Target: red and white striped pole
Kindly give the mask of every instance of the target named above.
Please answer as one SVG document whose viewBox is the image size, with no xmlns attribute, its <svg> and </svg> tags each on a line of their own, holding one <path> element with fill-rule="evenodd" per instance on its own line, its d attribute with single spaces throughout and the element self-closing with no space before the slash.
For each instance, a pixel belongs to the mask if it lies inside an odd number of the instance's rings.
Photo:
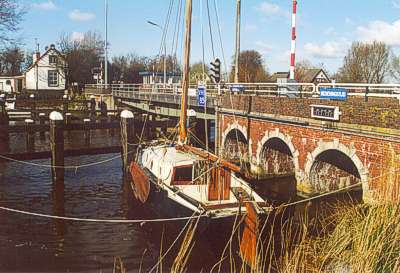
<svg viewBox="0 0 400 273">
<path fill-rule="evenodd" d="M 297 4 L 297 0 L 293 0 L 293 4 L 292 23 L 292 32 L 291 51 L 291 55 L 290 74 L 290 79 L 293 80 L 295 79 L 295 63 L 296 43 L 296 24 Z"/>
</svg>

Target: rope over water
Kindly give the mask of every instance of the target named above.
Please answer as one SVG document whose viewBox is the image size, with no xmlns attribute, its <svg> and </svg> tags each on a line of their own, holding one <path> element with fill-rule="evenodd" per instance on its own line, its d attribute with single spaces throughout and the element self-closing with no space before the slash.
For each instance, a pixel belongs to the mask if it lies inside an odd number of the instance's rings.
<svg viewBox="0 0 400 273">
<path fill-rule="evenodd" d="M 38 217 L 50 219 L 70 221 L 85 222 L 108 223 L 135 223 L 158 222 L 170 222 L 186 220 L 195 219 L 203 217 L 206 217 L 206 215 L 202 215 L 186 217 L 165 218 L 153 219 L 131 219 L 133 220 L 125 219 L 99 219 L 87 218 L 69 217 L 52 215 L 37 213 L 21 210 L 14 209 L 6 207 L 0 206 L 0 210 L 21 214 Z"/>
</svg>

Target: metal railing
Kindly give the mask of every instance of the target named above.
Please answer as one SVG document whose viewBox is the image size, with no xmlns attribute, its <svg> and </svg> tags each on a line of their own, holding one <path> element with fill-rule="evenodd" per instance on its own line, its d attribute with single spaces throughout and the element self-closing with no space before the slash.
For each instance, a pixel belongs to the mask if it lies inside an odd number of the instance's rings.
<svg viewBox="0 0 400 273">
<path fill-rule="evenodd" d="M 225 83 L 219 85 L 213 84 L 207 84 L 207 97 L 215 97 L 220 91 L 220 94 L 230 93 L 263 96 L 271 96 L 295 98 L 319 98 L 321 93 L 321 88 L 343 88 L 347 90 L 347 95 L 351 97 L 366 97 L 391 98 L 400 99 L 400 84 L 374 84 L 352 83 L 321 83 L 316 85 L 312 83 Z M 180 95 L 182 90 L 181 84 L 111 84 L 109 85 L 86 85 L 85 88 L 91 92 L 98 90 L 101 92 L 105 90 L 111 94 L 123 97 L 129 97 L 133 94 L 137 93 L 144 94 L 167 94 Z M 197 96 L 197 85 L 190 85 L 189 90 L 189 97 Z"/>
<path fill-rule="evenodd" d="M 362 97 L 368 98 L 369 97 L 387 98 L 391 98 L 400 99 L 400 84 L 375 84 L 353 83 L 321 83 L 316 86 L 317 93 L 319 96 L 321 88 L 343 88 L 347 90 L 347 96 Z"/>
</svg>

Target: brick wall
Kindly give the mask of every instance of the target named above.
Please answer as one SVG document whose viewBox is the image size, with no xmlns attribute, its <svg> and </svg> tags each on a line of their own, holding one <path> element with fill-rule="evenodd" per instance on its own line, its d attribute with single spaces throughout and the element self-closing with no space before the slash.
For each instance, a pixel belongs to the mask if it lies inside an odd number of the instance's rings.
<svg viewBox="0 0 400 273">
<path fill-rule="evenodd" d="M 342 113 L 339 121 L 343 123 L 379 127 L 383 128 L 400 129 L 400 104 L 398 100 L 386 98 L 369 98 L 368 102 L 364 102 L 364 98 L 350 97 L 348 101 L 335 101 L 305 98 L 301 98 L 269 97 L 238 95 L 232 95 L 231 99 L 229 95 L 225 95 L 221 100 L 221 107 L 227 109 L 232 109 L 232 101 L 233 103 L 233 108 L 237 110 L 246 111 L 257 112 L 275 115 L 299 117 L 300 118 L 311 118 L 311 110 L 310 105 L 316 104 L 334 106 L 339 106 Z"/>
<path fill-rule="evenodd" d="M 296 177 L 299 190 L 305 190 L 310 184 L 308 180 L 311 176 L 308 169 L 314 163 L 318 152 L 330 147 L 339 151 L 345 151 L 351 160 L 355 160 L 355 165 L 363 172 L 361 180 L 367 184 L 363 186 L 366 201 L 388 198 L 398 202 L 400 193 L 400 143 L 389 139 L 373 137 L 366 135 L 328 130 L 324 130 L 313 127 L 282 124 L 262 120 L 239 117 L 234 117 L 228 114 L 220 114 L 220 142 L 223 146 L 222 139 L 223 133 L 230 130 L 233 124 L 247 129 L 250 145 L 249 149 L 251 161 L 255 163 L 261 142 L 265 135 L 277 132 L 285 138 L 288 145 L 292 145 L 293 149 L 294 161 L 296 168 Z M 297 113 L 305 115 L 306 111 L 301 109 L 298 99 L 296 104 L 291 99 L 284 100 L 265 98 L 257 98 L 253 107 L 268 113 L 281 113 L 283 109 L 292 109 L 291 113 Z M 356 101 L 354 111 L 357 115 L 347 116 L 350 122 L 358 122 L 371 125 L 379 124 L 376 117 L 362 117 L 360 113 L 364 111 L 371 112 L 367 106 L 378 105 L 382 106 L 386 103 L 380 101 L 376 101 L 365 104 Z M 237 107 L 244 107 L 249 98 L 242 96 L 238 96 L 234 98 Z M 392 122 L 391 126 L 395 127 L 398 123 Z M 398 106 L 396 105 L 395 113 L 398 114 Z M 295 104 L 294 110 L 289 105 Z M 349 101 L 346 107 L 351 107 Z M 287 101 L 287 106 L 282 102 Z M 273 102 L 277 103 L 272 106 Z"/>
</svg>

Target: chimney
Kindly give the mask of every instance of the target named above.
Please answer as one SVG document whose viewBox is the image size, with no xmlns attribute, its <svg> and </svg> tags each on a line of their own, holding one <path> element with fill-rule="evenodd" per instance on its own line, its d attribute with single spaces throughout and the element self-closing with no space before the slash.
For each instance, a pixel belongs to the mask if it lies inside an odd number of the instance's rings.
<svg viewBox="0 0 400 273">
<path fill-rule="evenodd" d="M 33 63 L 34 63 L 40 59 L 40 52 L 38 51 L 34 53 L 33 56 Z"/>
</svg>

